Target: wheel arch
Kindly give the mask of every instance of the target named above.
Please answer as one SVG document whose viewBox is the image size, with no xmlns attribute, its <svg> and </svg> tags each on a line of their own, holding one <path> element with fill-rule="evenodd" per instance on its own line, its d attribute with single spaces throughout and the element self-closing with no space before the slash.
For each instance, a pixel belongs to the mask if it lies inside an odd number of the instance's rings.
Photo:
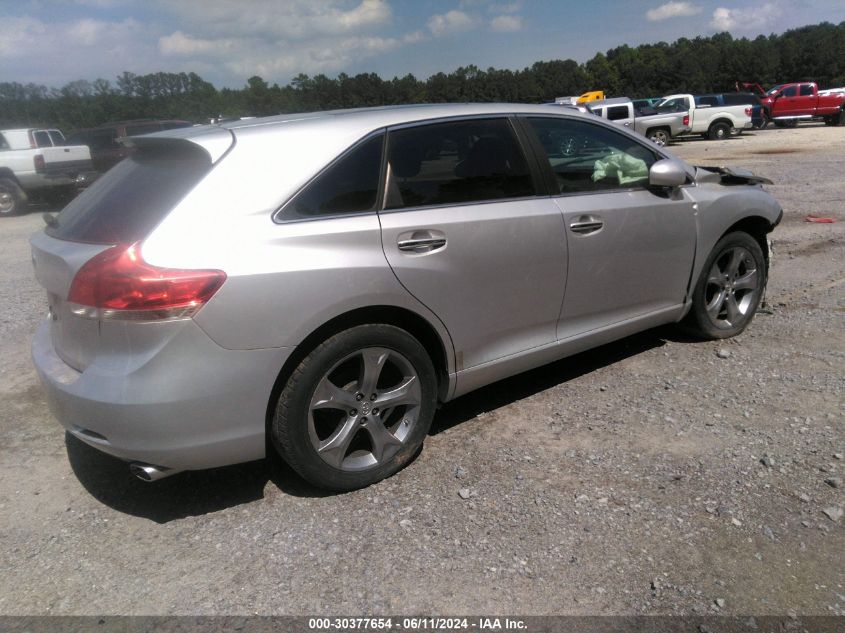
<svg viewBox="0 0 845 633">
<path fill-rule="evenodd" d="M 737 231 L 742 231 L 752 236 L 759 244 L 768 265 L 770 256 L 767 235 L 773 230 L 778 223 L 773 223 L 761 216 L 753 215 L 742 218 L 737 221 L 725 230 L 719 237 L 717 241 L 722 239 L 727 234 Z"/>
<path fill-rule="evenodd" d="M 719 124 L 724 124 L 731 128 L 735 127 L 734 123 L 731 119 L 724 117 L 720 117 L 710 122 L 710 124 L 707 129 L 710 130 L 715 126 Z"/>
<path fill-rule="evenodd" d="M 20 183 L 17 178 L 14 172 L 10 169 L 6 167 L 0 167 L 0 178 L 7 178 L 15 182 L 20 188 Z"/>
<path fill-rule="evenodd" d="M 306 336 L 284 363 L 276 379 L 267 404 L 265 424 L 268 431 L 272 422 L 277 401 L 284 386 L 299 363 L 316 347 L 328 338 L 344 330 L 360 325 L 379 324 L 392 325 L 406 331 L 417 339 L 431 356 L 438 382 L 438 400 L 447 399 L 450 386 L 449 375 L 449 360 L 447 346 L 451 346 L 451 342 L 443 341 L 434 326 L 422 316 L 406 308 L 388 305 L 379 305 L 355 309 L 336 316 L 325 323 Z"/>
</svg>

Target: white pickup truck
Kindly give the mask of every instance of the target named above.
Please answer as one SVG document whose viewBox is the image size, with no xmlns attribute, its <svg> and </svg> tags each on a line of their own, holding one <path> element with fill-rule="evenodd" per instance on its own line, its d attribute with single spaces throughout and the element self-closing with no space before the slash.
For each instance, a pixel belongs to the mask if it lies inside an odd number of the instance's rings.
<svg viewBox="0 0 845 633">
<path fill-rule="evenodd" d="M 687 134 L 698 134 L 711 140 L 720 140 L 728 138 L 734 130 L 739 131 L 752 128 L 751 107 L 747 105 L 715 106 L 702 104 L 698 104 L 695 97 L 690 94 L 676 94 L 664 97 L 655 107 L 658 112 L 684 112 L 688 114 L 690 128 Z"/>
<path fill-rule="evenodd" d="M 673 137 L 688 133 L 690 129 L 688 118 L 685 112 L 657 112 L 652 109 L 637 109 L 629 98 L 623 97 L 596 101 L 586 104 L 589 111 L 615 123 L 634 130 L 661 146 L 668 144 Z"/>
<path fill-rule="evenodd" d="M 85 146 L 64 146 L 65 138 L 59 130 L 50 129 L 22 128 L 0 130 L 0 216 L 14 215 L 23 212 L 30 197 L 38 197 L 48 199 L 61 199 L 97 176 L 93 169 L 89 148 Z"/>
</svg>

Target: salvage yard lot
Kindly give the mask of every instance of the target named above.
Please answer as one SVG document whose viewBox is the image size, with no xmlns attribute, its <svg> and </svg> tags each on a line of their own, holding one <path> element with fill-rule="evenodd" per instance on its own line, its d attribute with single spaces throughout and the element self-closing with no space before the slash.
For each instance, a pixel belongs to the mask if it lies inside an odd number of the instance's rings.
<svg viewBox="0 0 845 633">
<path fill-rule="evenodd" d="M 769 306 L 739 338 L 721 342 L 689 341 L 670 327 L 648 332 L 484 388 L 441 408 L 421 456 L 397 476 L 362 491 L 330 496 L 308 487 L 281 464 L 259 462 L 210 471 L 181 474 L 152 485 L 133 479 L 125 465 L 66 437 L 47 409 L 29 360 L 28 341 L 45 311 L 45 300 L 32 275 L 26 238 L 43 224 L 39 212 L 0 222 L 0 474 L 0 568 L 0 614 L 522 614 L 845 614 L 844 517 L 845 384 L 845 129 L 803 124 L 799 129 L 766 130 L 719 142 L 685 139 L 671 148 L 693 164 L 746 166 L 777 183 L 768 188 L 785 208 L 784 220 L 772 236 L 776 252 L 768 292 Z M 834 225 L 804 222 L 809 214 L 836 218 Z"/>
</svg>

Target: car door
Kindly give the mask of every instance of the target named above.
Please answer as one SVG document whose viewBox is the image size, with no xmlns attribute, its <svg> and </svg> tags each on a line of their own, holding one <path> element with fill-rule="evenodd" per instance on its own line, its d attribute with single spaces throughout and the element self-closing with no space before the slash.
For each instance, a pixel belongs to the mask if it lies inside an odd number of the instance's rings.
<svg viewBox="0 0 845 633">
<path fill-rule="evenodd" d="M 775 98 L 774 109 L 774 116 L 779 117 L 785 117 L 794 116 L 797 111 L 797 103 L 799 99 L 796 85 L 786 86 Z"/>
<path fill-rule="evenodd" d="M 561 340 L 646 317 L 679 313 L 685 298 L 695 252 L 696 238 L 695 207 L 683 187 L 672 190 L 652 190 L 648 184 L 649 167 L 661 157 L 657 151 L 632 136 L 598 123 L 561 117 L 526 117 L 527 127 L 535 133 L 553 187 L 559 192 L 553 198 L 563 212 L 569 255 L 566 289 L 557 334 Z M 573 137 L 579 150 L 577 154 L 567 156 L 558 149 L 572 144 Z"/>
<path fill-rule="evenodd" d="M 817 96 L 813 84 L 809 83 L 799 84 L 799 90 L 798 95 L 795 100 L 795 112 L 799 115 L 808 115 L 814 113 L 817 103 Z"/>
<path fill-rule="evenodd" d="M 380 214 L 384 252 L 390 265 L 403 286 L 441 319 L 451 335 L 459 371 L 555 341 L 555 332 L 566 279 L 566 239 L 561 212 L 550 198 L 538 196 L 539 176 L 526 157 L 512 123 L 507 117 L 467 119 L 408 126 L 389 130 L 384 207 Z"/>
</svg>

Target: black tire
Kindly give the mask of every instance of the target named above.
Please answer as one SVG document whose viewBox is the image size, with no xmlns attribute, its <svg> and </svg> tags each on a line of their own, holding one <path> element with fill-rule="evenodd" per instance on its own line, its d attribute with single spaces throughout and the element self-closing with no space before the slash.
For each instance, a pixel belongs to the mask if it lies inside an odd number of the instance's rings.
<svg viewBox="0 0 845 633">
<path fill-rule="evenodd" d="M 681 324 L 687 332 L 697 337 L 707 339 L 723 339 L 739 335 L 752 320 L 764 293 L 768 275 L 767 262 L 760 245 L 750 234 L 737 230 L 724 236 L 717 242 L 705 263 L 693 292 L 691 309 Z M 742 260 L 730 271 L 734 256 L 741 256 Z M 731 310 L 731 305 L 736 305 L 736 310 Z M 722 276 L 723 269 L 729 273 Z M 745 288 L 746 284 L 753 287 Z"/>
<path fill-rule="evenodd" d="M 315 348 L 297 366 L 281 393 L 270 430 L 272 441 L 283 460 L 301 476 L 315 486 L 334 491 L 346 491 L 366 487 L 394 474 L 410 462 L 422 446 L 435 412 L 437 397 L 437 379 L 431 359 L 419 342 L 407 332 L 394 326 L 381 324 L 357 326 L 334 335 Z M 381 411 L 375 407 L 393 389 L 390 371 L 402 381 L 408 381 L 408 371 L 416 377 L 413 406 L 400 405 Z M 379 384 L 372 388 L 373 394 L 360 394 L 367 379 L 365 354 L 372 354 L 374 350 L 387 353 L 375 373 Z M 382 444 L 383 452 L 376 450 L 375 436 L 384 437 L 389 434 L 390 442 Z M 321 398 L 317 388 L 340 397 Z M 326 450 L 333 440 L 338 450 Z"/>
<path fill-rule="evenodd" d="M 731 132 L 731 127 L 728 123 L 721 122 L 713 123 L 708 130 L 708 138 L 711 140 L 724 140 L 730 138 Z"/>
<path fill-rule="evenodd" d="M 0 178 L 0 217 L 12 216 L 18 215 L 23 212 L 26 206 L 26 197 L 24 193 L 17 183 L 10 178 Z"/>
</svg>

